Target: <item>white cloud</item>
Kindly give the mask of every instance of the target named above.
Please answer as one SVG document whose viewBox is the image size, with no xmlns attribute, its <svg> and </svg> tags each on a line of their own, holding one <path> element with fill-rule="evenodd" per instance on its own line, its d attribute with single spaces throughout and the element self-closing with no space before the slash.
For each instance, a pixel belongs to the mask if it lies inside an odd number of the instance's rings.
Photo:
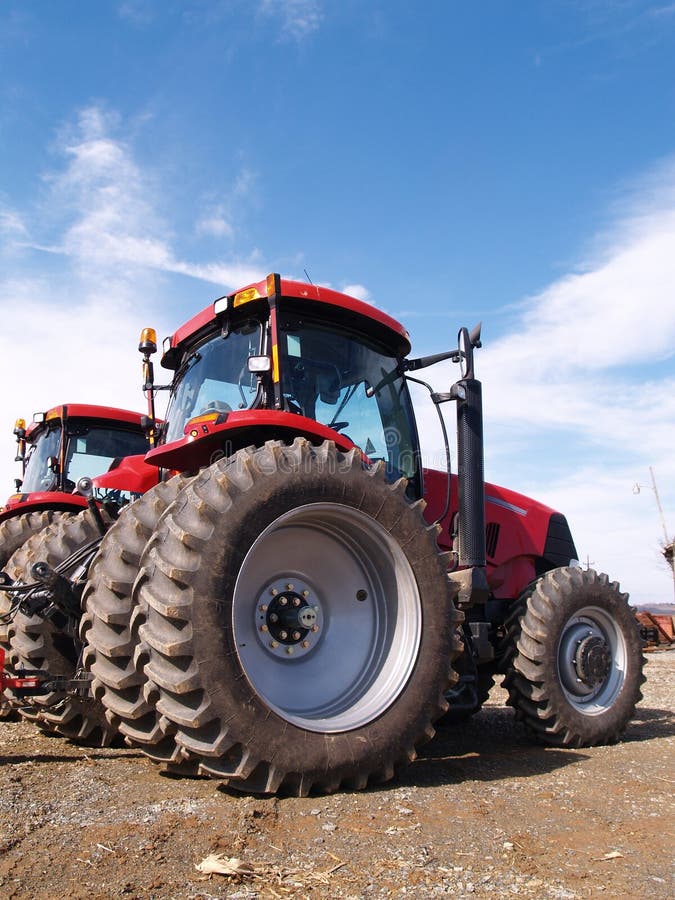
<svg viewBox="0 0 675 900">
<path fill-rule="evenodd" d="M 27 233 L 26 228 L 20 216 L 14 211 L 6 207 L 0 207 L 0 235 L 16 239 L 23 238 Z"/>
<path fill-rule="evenodd" d="M 281 36 L 299 41 L 314 33 L 320 26 L 323 17 L 321 11 L 320 4 L 315 0 L 260 0 L 260 10 L 264 15 L 280 19 L 281 23 Z"/>
<path fill-rule="evenodd" d="M 145 411 L 145 399 L 140 388 L 140 358 L 136 350 L 141 327 L 154 325 L 161 337 L 177 328 L 164 304 L 168 276 L 176 274 L 217 284 L 220 291 L 258 280 L 264 273 L 253 252 L 247 261 L 187 261 L 179 258 L 172 248 L 172 235 L 163 223 L 162 194 L 151 173 L 140 167 L 129 144 L 115 137 L 117 118 L 93 107 L 82 112 L 74 128 L 62 132 L 57 147 L 66 163 L 44 177 L 45 190 L 39 208 L 17 211 L 3 208 L 0 220 L 0 251 L 6 257 L 0 272 L 0 313 L 3 323 L 0 346 L 5 388 L 0 397 L 0 504 L 11 491 L 13 479 L 18 474 L 12 430 L 14 420 L 65 402 L 90 402 Z"/>
<path fill-rule="evenodd" d="M 66 168 L 47 177 L 50 193 L 47 199 L 48 214 L 44 218 L 58 234 L 51 240 L 34 237 L 26 243 L 34 249 L 69 257 L 77 264 L 115 270 L 117 276 L 136 278 L 139 269 L 184 275 L 216 284 L 222 290 L 233 289 L 263 276 L 266 267 L 239 260 L 196 262 L 179 259 L 172 248 L 172 236 L 159 213 L 161 192 L 148 172 L 141 171 L 127 143 L 112 136 L 118 126 L 117 117 L 92 106 L 80 113 L 76 129 L 64 136 L 62 151 L 68 161 Z M 210 228 L 213 233 L 225 234 L 230 226 L 221 215 L 202 222 L 204 229 Z"/>
<path fill-rule="evenodd" d="M 360 284 L 359 283 L 345 285 L 341 290 L 342 292 L 357 299 L 370 303 L 371 305 L 375 305 L 368 288 Z"/>
<path fill-rule="evenodd" d="M 20 416 L 29 420 L 35 411 L 42 411 L 61 403 L 93 403 L 145 411 L 146 405 L 141 389 L 140 356 L 136 350 L 141 327 L 154 324 L 163 334 L 169 330 L 167 322 L 154 309 L 151 322 L 129 286 L 104 279 L 88 292 L 78 278 L 65 279 L 61 288 L 48 279 L 25 277 L 0 281 L 0 308 L 5 326 L 0 332 L 0 352 L 7 389 L 0 396 L 0 505 L 11 491 L 13 478 L 19 475 L 18 465 L 13 464 L 15 449 L 11 432 L 14 420 Z"/>
<path fill-rule="evenodd" d="M 226 237 L 231 238 L 234 233 L 233 227 L 223 214 L 222 210 L 214 210 L 211 214 L 203 217 L 196 223 L 196 230 L 198 235 L 205 235 L 219 238 Z"/>
</svg>

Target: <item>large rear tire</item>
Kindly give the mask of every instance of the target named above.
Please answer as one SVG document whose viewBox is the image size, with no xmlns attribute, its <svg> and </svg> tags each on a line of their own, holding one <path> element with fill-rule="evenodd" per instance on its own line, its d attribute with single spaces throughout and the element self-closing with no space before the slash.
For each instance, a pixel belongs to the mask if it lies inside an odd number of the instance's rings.
<svg viewBox="0 0 675 900">
<path fill-rule="evenodd" d="M 423 503 L 410 504 L 405 497 L 405 483 L 386 484 L 380 465 L 365 471 L 358 451 L 342 454 L 329 442 L 317 448 L 299 437 L 291 447 L 270 441 L 260 449 L 249 448 L 204 470 L 176 499 L 144 552 L 141 573 L 134 589 L 148 616 L 139 633 L 151 652 L 145 671 L 164 721 L 174 730 L 177 744 L 198 761 L 201 772 L 228 779 L 231 786 L 245 791 L 305 795 L 311 790 L 330 792 L 343 785 L 363 789 L 370 779 L 388 780 L 397 766 L 415 758 L 417 746 L 434 736 L 432 724 L 447 709 L 443 694 L 454 678 L 452 661 L 461 648 L 455 632 L 459 616 L 454 608 L 445 564 L 436 544 L 436 529 L 422 522 Z"/>
<path fill-rule="evenodd" d="M 55 626 L 51 620 L 38 615 L 28 616 L 19 611 L 10 627 L 10 650 L 13 667 L 48 670 L 52 675 L 73 677 L 81 664 L 79 643 Z M 32 697 L 20 711 L 43 729 L 92 746 L 108 746 L 116 732 L 106 721 L 103 707 L 92 698 L 54 692 Z M 34 582 L 31 566 L 38 561 L 46 562 L 52 569 L 64 562 L 72 553 L 100 537 L 100 532 L 89 511 L 85 510 L 80 514 L 64 518 L 28 540 L 12 557 L 6 570 L 14 580 L 26 583 Z"/>
<path fill-rule="evenodd" d="M 93 674 L 92 693 L 106 708 L 108 720 L 132 743 L 152 745 L 144 749 L 157 761 L 176 762 L 181 754 L 171 736 L 164 736 L 159 727 L 159 718 L 155 707 L 147 702 L 144 695 L 146 680 L 143 670 L 144 654 L 138 643 L 138 627 L 144 620 L 132 598 L 132 588 L 139 571 L 141 555 L 162 514 L 190 479 L 177 476 L 168 481 L 160 483 L 122 511 L 118 519 L 107 532 L 91 568 L 83 597 L 83 613 L 79 634 L 85 647 L 83 656 L 85 667 Z"/>
<path fill-rule="evenodd" d="M 504 685 L 509 691 L 509 702 L 534 738 L 541 742 L 560 746 L 579 747 L 616 742 L 628 723 L 641 696 L 643 657 L 638 625 L 625 593 L 605 575 L 578 568 L 559 568 L 548 572 L 527 588 L 510 620 L 505 649 L 506 673 Z"/>
</svg>

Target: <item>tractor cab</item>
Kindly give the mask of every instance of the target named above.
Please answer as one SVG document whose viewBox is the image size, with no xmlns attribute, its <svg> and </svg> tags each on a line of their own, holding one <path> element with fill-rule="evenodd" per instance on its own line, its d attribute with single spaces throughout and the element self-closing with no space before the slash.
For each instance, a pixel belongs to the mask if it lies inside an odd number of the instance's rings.
<svg viewBox="0 0 675 900">
<path fill-rule="evenodd" d="M 141 423 L 142 417 L 136 413 L 105 407 L 80 404 L 63 404 L 44 413 L 36 413 L 32 422 L 26 427 L 24 420 L 18 420 L 14 430 L 18 446 L 17 461 L 22 464 L 23 477 L 16 482 L 17 490 L 8 500 L 3 514 L 27 510 L 27 504 L 53 507 L 73 505 L 73 492 L 80 477 L 101 475 L 122 458 L 147 453 L 147 440 Z"/>
<path fill-rule="evenodd" d="M 164 343 L 162 365 L 174 371 L 166 419 L 158 446 L 149 452 L 147 461 L 171 469 L 197 469 L 212 462 L 215 454 L 228 455 L 246 445 L 271 440 L 291 440 L 299 434 L 316 443 L 332 439 L 342 451 L 357 447 L 368 461 L 384 460 L 388 479 L 408 478 L 411 495 L 422 495 L 417 433 L 402 362 L 410 347 L 408 334 L 398 323 L 375 308 L 340 292 L 270 276 L 264 281 L 216 301 Z"/>
</svg>

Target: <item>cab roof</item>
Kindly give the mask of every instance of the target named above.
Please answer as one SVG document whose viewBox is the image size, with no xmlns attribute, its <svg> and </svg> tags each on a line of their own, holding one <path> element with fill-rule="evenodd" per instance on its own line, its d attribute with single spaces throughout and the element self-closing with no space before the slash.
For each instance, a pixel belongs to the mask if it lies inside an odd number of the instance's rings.
<svg viewBox="0 0 675 900">
<path fill-rule="evenodd" d="M 190 343 L 193 338 L 207 332 L 223 309 L 242 309 L 248 303 L 254 304 L 265 299 L 272 303 L 281 300 L 293 300 L 295 305 L 301 312 L 334 321 L 338 324 L 346 324 L 383 344 L 393 354 L 400 357 L 406 356 L 411 348 L 409 333 L 400 323 L 376 307 L 359 299 L 323 286 L 283 278 L 272 273 L 264 280 L 252 283 L 215 301 L 191 318 L 164 342 L 164 353 L 161 361 L 164 368 L 175 369 L 184 344 Z"/>
<path fill-rule="evenodd" d="M 51 408 L 41 415 L 45 418 L 40 421 L 33 420 L 25 430 L 28 437 L 37 429 L 41 427 L 44 423 L 63 418 L 65 408 L 67 419 L 78 418 L 104 420 L 125 426 L 136 426 L 141 429 L 143 414 L 123 409 L 89 404 L 61 404 Z"/>
</svg>

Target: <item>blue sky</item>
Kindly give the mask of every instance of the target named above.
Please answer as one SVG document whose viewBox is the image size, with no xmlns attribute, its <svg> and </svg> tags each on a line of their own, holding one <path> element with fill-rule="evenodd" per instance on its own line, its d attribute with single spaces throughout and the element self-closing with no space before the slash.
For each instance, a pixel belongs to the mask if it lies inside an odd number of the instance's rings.
<svg viewBox="0 0 675 900">
<path fill-rule="evenodd" d="M 0 479 L 9 493 L 15 472 L 11 431 L 14 418 L 65 400 L 96 401 L 142 408 L 137 347 L 139 327 L 152 323 L 164 335 L 220 294 L 275 271 L 348 290 L 404 320 L 419 354 L 453 346 L 458 325 L 484 320 L 484 347 L 478 358 L 486 402 L 486 476 L 560 508 L 569 518 L 581 556 L 621 581 L 636 602 L 672 600 L 672 579 L 657 553 L 663 536 L 647 468 L 653 465 L 667 524 L 675 530 L 675 4 L 666 0 L 531 0 L 409 3 L 396 0 L 97 0 L 0 0 L 0 347 L 7 390 L 0 399 Z M 418 398 L 427 458 L 438 459 L 440 440 L 429 402 Z M 441 365 L 428 375 L 442 388 L 453 374 Z"/>
</svg>

